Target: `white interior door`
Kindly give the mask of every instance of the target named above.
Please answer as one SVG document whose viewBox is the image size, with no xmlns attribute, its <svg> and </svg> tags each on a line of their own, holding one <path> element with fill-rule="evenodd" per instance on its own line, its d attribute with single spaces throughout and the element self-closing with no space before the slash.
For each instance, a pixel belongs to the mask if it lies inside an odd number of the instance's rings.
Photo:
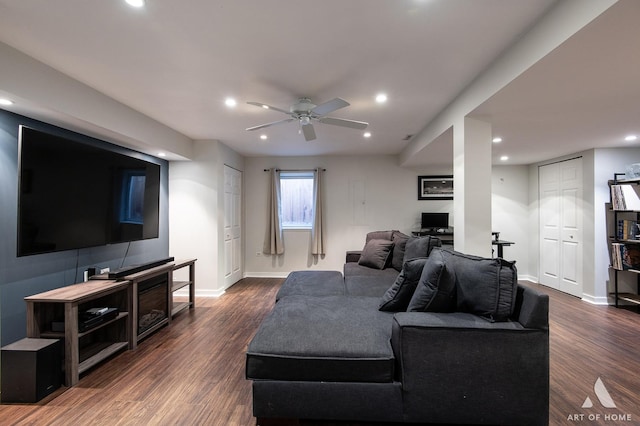
<svg viewBox="0 0 640 426">
<path fill-rule="evenodd" d="M 581 298 L 583 291 L 582 264 L 582 219 L 583 215 L 582 206 L 582 159 L 578 158 L 545 166 L 539 167 L 539 189 L 540 211 L 539 219 L 540 239 L 540 283 Z"/>
<path fill-rule="evenodd" d="M 242 278 L 242 258 L 241 254 L 242 250 L 242 209 L 242 172 L 225 165 L 224 172 L 224 257 L 225 269 L 224 273 L 225 281 L 225 287 L 229 287 Z"/>
</svg>

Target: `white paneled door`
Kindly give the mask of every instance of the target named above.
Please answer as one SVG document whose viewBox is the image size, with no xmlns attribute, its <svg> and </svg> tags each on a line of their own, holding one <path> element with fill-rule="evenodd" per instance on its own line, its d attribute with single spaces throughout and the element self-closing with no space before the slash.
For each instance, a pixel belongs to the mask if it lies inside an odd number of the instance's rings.
<svg viewBox="0 0 640 426">
<path fill-rule="evenodd" d="M 242 210 L 242 172 L 225 165 L 224 170 L 224 257 L 225 265 L 224 270 L 225 288 L 227 288 L 242 278 L 242 258 L 241 254 L 242 248 Z"/>
<path fill-rule="evenodd" d="M 539 193 L 540 207 L 539 212 L 540 246 L 540 283 L 553 288 L 582 298 L 583 289 L 582 268 L 582 219 L 583 215 L 582 206 L 582 159 L 578 158 L 539 167 Z"/>
</svg>

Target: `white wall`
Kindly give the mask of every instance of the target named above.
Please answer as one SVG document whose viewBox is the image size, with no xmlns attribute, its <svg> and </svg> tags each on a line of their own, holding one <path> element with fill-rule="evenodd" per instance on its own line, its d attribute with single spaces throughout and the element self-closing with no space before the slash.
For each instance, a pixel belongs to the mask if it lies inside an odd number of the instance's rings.
<svg viewBox="0 0 640 426">
<path fill-rule="evenodd" d="M 504 247 L 504 258 L 508 260 L 515 260 L 519 278 L 523 279 L 534 280 L 529 271 L 528 264 L 530 235 L 528 231 L 529 200 L 527 187 L 529 179 L 527 166 L 493 166 L 492 171 L 492 203 L 491 207 L 492 215 L 492 230 L 500 233 L 500 239 L 514 242 L 515 245 Z"/>
<path fill-rule="evenodd" d="M 272 157 L 246 158 L 245 178 L 246 222 L 245 243 L 246 276 L 285 276 L 292 270 L 308 269 L 342 270 L 346 250 L 361 250 L 367 233 L 374 230 L 395 229 L 408 233 L 419 228 L 420 212 L 425 211 L 449 211 L 452 203 L 448 200 L 417 201 L 417 176 L 425 173 L 399 167 L 395 156 L 348 156 L 344 157 Z M 315 258 L 310 255 L 310 231 L 284 231 L 285 254 L 281 256 L 267 256 L 261 254 L 265 235 L 268 180 L 268 174 L 263 170 L 273 167 L 284 169 L 312 169 L 318 167 L 326 168 L 325 179 L 325 198 L 327 253 L 324 257 Z M 451 171 L 433 171 L 429 174 L 451 173 Z"/>
<path fill-rule="evenodd" d="M 196 296 L 213 297 L 221 295 L 224 291 L 223 248 L 224 204 L 223 171 L 224 163 L 242 171 L 244 165 L 243 158 L 225 145 L 217 141 L 195 141 L 193 145 L 193 161 L 186 162 L 180 161 L 170 163 L 169 180 L 169 221 L 170 225 L 169 254 L 177 259 L 188 258 L 197 258 L 196 267 Z"/>
<path fill-rule="evenodd" d="M 399 167 L 396 156 L 360 156 L 356 157 L 265 157 L 245 159 L 245 248 L 245 276 L 283 277 L 293 270 L 315 269 L 320 270 L 342 270 L 346 250 L 362 250 L 367 232 L 376 230 L 397 229 L 407 234 L 419 228 L 420 212 L 449 212 L 451 225 L 453 221 L 453 202 L 449 200 L 437 200 L 419 201 L 417 197 L 417 177 L 421 175 L 451 174 L 451 170 L 415 170 Z M 312 169 L 318 167 L 325 167 L 325 206 L 328 247 L 326 257 L 316 258 L 310 255 L 310 231 L 284 231 L 285 254 L 281 256 L 268 256 L 262 254 L 266 225 L 268 175 L 264 170 L 273 167 L 288 169 Z M 527 238 L 526 224 L 528 175 L 526 167 L 500 167 L 494 180 L 493 215 L 494 229 L 500 231 L 503 238 L 516 242 L 515 246 L 505 247 L 505 257 L 517 261 L 519 274 L 526 274 Z"/>
</svg>

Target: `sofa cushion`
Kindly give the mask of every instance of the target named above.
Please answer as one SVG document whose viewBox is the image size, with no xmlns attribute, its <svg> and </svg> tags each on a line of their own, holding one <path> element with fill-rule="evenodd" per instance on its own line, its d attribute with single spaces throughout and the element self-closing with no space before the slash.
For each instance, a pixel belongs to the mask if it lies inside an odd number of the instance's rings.
<svg viewBox="0 0 640 426">
<path fill-rule="evenodd" d="M 404 259 L 406 244 L 409 238 L 409 236 L 401 232 L 397 231 L 393 233 L 393 238 L 392 240 L 394 244 L 392 252 L 391 266 L 397 270 L 401 271 L 403 267 Z"/>
<path fill-rule="evenodd" d="M 424 257 L 428 257 L 433 247 L 437 247 L 441 246 L 441 239 L 431 236 L 413 236 L 408 238 L 405 247 L 405 252 L 403 262 L 416 258 Z"/>
<path fill-rule="evenodd" d="M 346 382 L 372 382 L 383 383 L 393 382 L 395 360 L 390 344 L 393 314 L 377 311 L 379 298 L 334 296 L 310 297 L 294 295 L 281 299 L 262 323 L 248 347 L 246 363 L 247 378 L 253 379 Z"/>
<path fill-rule="evenodd" d="M 320 296 L 335 295 L 341 295 L 345 294 L 344 280 L 342 274 L 337 271 L 294 271 L 289 274 L 276 295 L 276 302 L 283 297 L 294 295 Z"/>
<path fill-rule="evenodd" d="M 448 267 L 452 264 L 456 278 L 456 303 L 458 311 L 472 313 L 493 321 L 506 321 L 510 318 L 514 311 L 517 288 L 517 270 L 514 262 L 510 262 L 500 258 L 484 258 L 465 254 L 451 250 L 443 250 L 445 261 Z"/>
<path fill-rule="evenodd" d="M 389 288 L 395 280 L 399 273 L 394 268 L 388 268 L 383 270 L 378 270 L 379 276 L 368 276 L 364 275 L 358 276 L 352 276 L 345 278 L 345 293 L 347 296 L 368 297 L 375 297 L 379 299 Z M 385 273 L 387 271 L 393 271 L 394 275 Z"/>
<path fill-rule="evenodd" d="M 388 230 L 384 231 L 375 231 L 369 232 L 366 236 L 365 243 L 371 241 L 369 240 L 380 239 L 385 240 L 392 241 L 394 232 L 398 232 L 397 231 L 391 230 Z"/>
<path fill-rule="evenodd" d="M 386 266 L 393 246 L 393 242 L 389 240 L 373 239 L 368 241 L 363 249 L 362 254 L 358 262 L 361 265 L 376 269 L 384 269 Z"/>
<path fill-rule="evenodd" d="M 446 267 L 443 251 L 439 248 L 434 248 L 425 263 L 416 288 L 407 306 L 407 311 L 440 312 L 450 312 L 454 311 L 456 306 L 455 293 L 455 274 L 451 267 Z"/>
<path fill-rule="evenodd" d="M 383 296 L 380 302 L 379 309 L 383 311 L 390 311 L 394 312 L 405 311 L 412 297 L 420 279 L 427 258 L 416 258 L 405 262 L 400 273 L 391 287 L 386 292 Z"/>
</svg>

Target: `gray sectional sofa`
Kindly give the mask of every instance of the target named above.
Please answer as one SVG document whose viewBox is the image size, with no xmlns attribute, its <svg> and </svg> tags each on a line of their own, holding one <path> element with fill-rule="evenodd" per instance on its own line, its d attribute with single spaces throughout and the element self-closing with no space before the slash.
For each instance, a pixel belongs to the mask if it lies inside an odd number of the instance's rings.
<svg viewBox="0 0 640 426">
<path fill-rule="evenodd" d="M 515 266 L 501 259 L 484 259 L 441 248 L 438 240 L 430 237 L 410 238 L 395 231 L 369 234 L 363 252 L 348 252 L 343 274 L 337 271 L 297 271 L 290 274 L 277 294 L 274 308 L 260 326 L 248 347 L 246 357 L 246 377 L 253 381 L 253 412 L 258 424 L 281 424 L 280 419 L 313 419 L 378 422 L 457 424 L 548 425 L 549 370 L 548 296 L 518 284 Z"/>
</svg>

